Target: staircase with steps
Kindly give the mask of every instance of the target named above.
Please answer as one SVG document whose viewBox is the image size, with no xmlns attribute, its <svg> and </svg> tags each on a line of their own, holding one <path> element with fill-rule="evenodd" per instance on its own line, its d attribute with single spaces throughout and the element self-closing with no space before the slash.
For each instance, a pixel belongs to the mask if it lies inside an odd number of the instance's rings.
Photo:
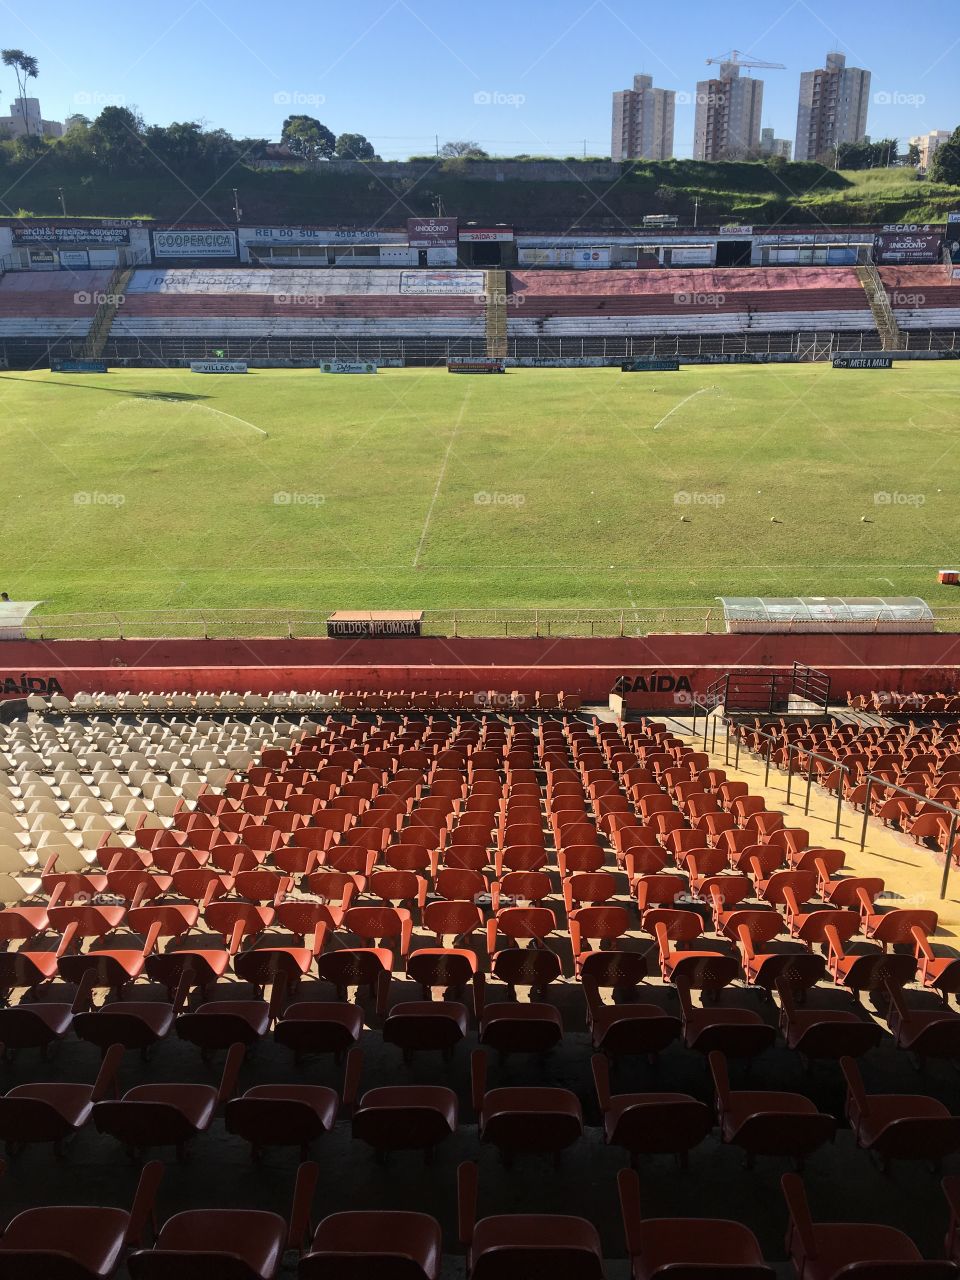
<svg viewBox="0 0 960 1280">
<path fill-rule="evenodd" d="M 120 265 L 112 274 L 104 291 L 103 298 L 93 316 L 83 347 L 83 357 L 89 359 L 99 358 L 102 354 L 118 309 L 133 272 L 132 268 Z"/>
<path fill-rule="evenodd" d="M 872 263 L 856 267 L 858 277 L 866 294 L 880 338 L 882 351 L 902 350 L 906 348 L 906 336 L 899 327 L 877 269 Z"/>
<path fill-rule="evenodd" d="M 485 274 L 486 308 L 486 355 L 492 358 L 505 358 L 508 352 L 507 331 L 507 273 L 502 270 L 487 270 Z"/>
</svg>

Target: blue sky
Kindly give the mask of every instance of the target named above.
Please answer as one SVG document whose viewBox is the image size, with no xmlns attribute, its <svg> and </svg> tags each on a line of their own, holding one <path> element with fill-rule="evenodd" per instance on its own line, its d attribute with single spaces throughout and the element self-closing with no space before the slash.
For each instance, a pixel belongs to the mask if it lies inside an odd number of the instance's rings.
<svg viewBox="0 0 960 1280">
<path fill-rule="evenodd" d="M 705 60 L 735 47 L 760 59 L 785 63 L 788 70 L 752 72 L 765 80 L 764 121 L 781 136 L 794 138 L 799 73 L 821 64 L 828 48 L 847 52 L 848 62 L 874 72 L 868 128 L 872 137 L 909 135 L 960 124 L 960 40 L 955 6 L 933 0 L 833 0 L 649 3 L 643 0 L 484 0 L 481 4 L 428 0 L 368 0 L 267 3 L 250 0 L 101 0 L 91 9 L 66 0 L 50 0 L 42 6 L 0 6 L 0 45 L 21 47 L 39 59 L 40 77 L 30 93 L 40 98 L 45 118 L 61 119 L 77 110 L 93 117 L 107 101 L 138 107 L 149 124 L 198 119 L 238 134 L 277 139 L 284 116 L 293 110 L 317 116 L 335 131 L 366 133 L 385 159 L 432 151 L 435 137 L 476 139 L 492 153 L 577 154 L 609 154 L 610 92 L 631 85 L 633 73 L 647 70 L 659 85 L 692 94 L 697 80 L 707 74 Z M 679 157 L 691 154 L 694 107 L 677 108 L 676 150 Z M 13 74 L 0 66 L 0 111 L 7 113 L 16 91 Z"/>
</svg>

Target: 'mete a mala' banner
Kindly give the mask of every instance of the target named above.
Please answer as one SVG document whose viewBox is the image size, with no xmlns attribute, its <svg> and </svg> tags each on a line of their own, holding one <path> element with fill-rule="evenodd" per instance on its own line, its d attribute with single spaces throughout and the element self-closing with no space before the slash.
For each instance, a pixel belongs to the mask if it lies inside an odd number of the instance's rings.
<svg viewBox="0 0 960 1280">
<path fill-rule="evenodd" d="M 833 368 L 838 369 L 893 369 L 893 355 L 841 355 L 833 358 Z"/>
</svg>

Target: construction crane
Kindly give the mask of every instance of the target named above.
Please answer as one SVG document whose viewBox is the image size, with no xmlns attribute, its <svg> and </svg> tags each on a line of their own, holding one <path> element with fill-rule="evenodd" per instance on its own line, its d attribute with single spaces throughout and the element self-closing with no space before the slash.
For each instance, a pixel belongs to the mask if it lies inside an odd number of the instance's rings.
<svg viewBox="0 0 960 1280">
<path fill-rule="evenodd" d="M 728 63 L 734 66 L 761 69 L 786 69 L 785 64 L 754 59 L 748 54 L 742 57 L 742 51 L 734 49 L 726 55 L 706 59 L 706 65 L 724 64 Z"/>
</svg>

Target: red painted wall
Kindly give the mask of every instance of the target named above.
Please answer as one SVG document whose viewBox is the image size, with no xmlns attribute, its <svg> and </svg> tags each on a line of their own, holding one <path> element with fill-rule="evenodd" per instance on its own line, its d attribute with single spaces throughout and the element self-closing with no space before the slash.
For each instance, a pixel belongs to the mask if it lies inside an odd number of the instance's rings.
<svg viewBox="0 0 960 1280">
<path fill-rule="evenodd" d="M 21 682 L 32 681 L 36 690 L 53 676 L 67 695 L 93 691 L 255 690 L 379 690 L 577 692 L 589 700 L 605 702 L 619 675 L 686 675 L 694 691 L 703 691 L 715 677 L 737 667 L 789 667 L 795 660 L 831 673 L 834 697 L 877 689 L 933 691 L 960 686 L 960 634 L 718 635 L 673 634 L 635 638 L 523 638 L 363 640 L 269 640 L 0 641 L 0 696 L 22 696 Z M 673 693 L 649 695 L 649 707 L 665 709 L 676 704 Z"/>
</svg>

